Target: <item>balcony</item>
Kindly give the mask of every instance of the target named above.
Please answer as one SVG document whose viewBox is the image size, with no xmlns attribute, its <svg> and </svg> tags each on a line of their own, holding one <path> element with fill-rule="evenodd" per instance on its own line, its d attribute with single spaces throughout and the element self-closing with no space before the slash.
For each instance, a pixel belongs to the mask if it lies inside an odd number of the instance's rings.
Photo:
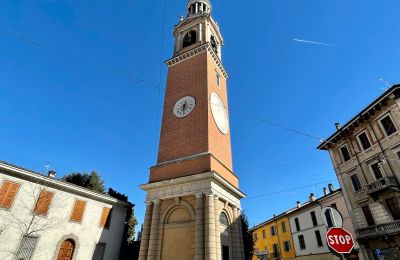
<svg viewBox="0 0 400 260">
<path fill-rule="evenodd" d="M 370 194 L 376 193 L 384 190 L 388 188 L 390 188 L 398 191 L 399 190 L 398 187 L 399 187 L 394 177 L 387 177 L 378 180 L 372 183 L 367 185 L 367 193 Z"/>
<path fill-rule="evenodd" d="M 356 203 L 361 203 L 369 200 L 369 197 L 367 193 L 365 188 L 363 188 L 363 189 L 355 193 L 354 194 L 354 198 Z"/>
<path fill-rule="evenodd" d="M 394 221 L 389 223 L 362 228 L 357 230 L 357 238 L 362 239 L 387 235 L 392 235 L 398 233 L 400 233 L 400 220 L 398 221 Z"/>
</svg>

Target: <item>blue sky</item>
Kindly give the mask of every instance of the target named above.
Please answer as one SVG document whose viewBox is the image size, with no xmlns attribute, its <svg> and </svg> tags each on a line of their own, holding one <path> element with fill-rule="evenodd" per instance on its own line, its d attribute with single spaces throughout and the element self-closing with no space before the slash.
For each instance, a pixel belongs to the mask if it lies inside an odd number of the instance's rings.
<svg viewBox="0 0 400 260">
<path fill-rule="evenodd" d="M 0 1 L 0 111 L 2 119 L 0 130 L 0 159 L 31 169 L 43 172 L 48 161 L 60 176 L 73 171 L 87 172 L 93 170 L 100 172 L 109 186 L 127 194 L 136 207 L 138 219 L 143 221 L 145 193 L 138 186 L 148 180 L 149 169 L 156 161 L 160 120 L 161 114 L 157 112 L 162 102 L 157 89 L 133 78 L 95 65 L 72 56 L 78 56 L 125 72 L 153 82 L 159 83 L 163 12 L 162 0 L 152 1 L 125 0 L 115 1 L 53 1 L 48 0 L 28 1 Z M 334 131 L 334 122 L 344 122 L 381 93 L 386 86 L 380 78 L 392 83 L 399 82 L 400 72 L 398 68 L 400 33 L 397 16 L 400 4 L 397 0 L 376 1 L 370 0 L 295 1 L 291 0 L 267 1 L 221 1 L 213 0 L 214 18 L 219 22 L 225 41 L 223 49 L 223 62 L 230 75 L 228 83 L 230 108 L 321 137 L 326 137 Z M 336 179 L 327 153 L 315 150 L 319 141 L 295 134 L 231 112 L 231 126 L 234 168 L 240 179 L 241 189 L 249 196 L 241 203 L 253 225 L 293 206 L 297 200 L 305 201 L 311 191 L 321 196 L 323 184 L 252 199 L 256 196 Z M 163 61 L 171 57 L 173 45 L 172 30 L 180 14 L 185 14 L 185 0 L 167 0 Z M 332 46 L 303 43 L 292 39 L 300 39 L 328 43 Z M 23 41 L 15 35 L 20 35 L 41 43 L 42 47 Z M 166 67 L 162 64 L 161 87 L 165 87 Z"/>
</svg>

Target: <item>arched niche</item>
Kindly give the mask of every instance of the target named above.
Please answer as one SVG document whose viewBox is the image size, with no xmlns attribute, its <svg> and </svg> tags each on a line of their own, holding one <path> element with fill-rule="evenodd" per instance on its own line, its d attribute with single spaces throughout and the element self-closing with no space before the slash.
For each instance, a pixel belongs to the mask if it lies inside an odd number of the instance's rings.
<svg viewBox="0 0 400 260">
<path fill-rule="evenodd" d="M 185 48 L 190 46 L 196 43 L 197 41 L 197 31 L 195 30 L 191 30 L 187 32 L 186 32 L 183 38 L 182 43 L 182 48 Z"/>
</svg>

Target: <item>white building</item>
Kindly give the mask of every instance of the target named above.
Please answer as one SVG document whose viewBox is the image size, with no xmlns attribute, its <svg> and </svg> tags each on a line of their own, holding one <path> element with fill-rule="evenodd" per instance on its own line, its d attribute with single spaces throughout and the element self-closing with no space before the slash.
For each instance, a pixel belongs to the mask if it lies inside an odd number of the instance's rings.
<svg viewBox="0 0 400 260">
<path fill-rule="evenodd" d="M 19 259 L 17 260 L 41 259 L 68 260 L 72 259 L 87 260 L 93 259 L 100 260 L 114 260 L 119 258 L 128 209 L 133 205 L 129 203 L 123 202 L 112 197 L 46 176 L 0 161 L 0 259 L 4 260 Z"/>
<path fill-rule="evenodd" d="M 299 201 L 296 208 L 287 213 L 288 214 L 296 257 L 296 259 L 307 260 L 329 260 L 340 259 L 332 254 L 328 247 L 326 240 L 326 234 L 328 229 L 322 221 L 321 212 L 324 207 L 334 207 L 343 215 L 343 227 L 355 237 L 350 216 L 345 203 L 341 188 L 335 191 L 332 185 L 329 185 L 329 191 L 324 188 L 324 196 L 318 199 L 311 193 L 309 201 L 303 204 L 302 205 Z M 358 244 L 356 244 L 354 256 L 357 260 L 356 256 L 359 250 Z"/>
</svg>

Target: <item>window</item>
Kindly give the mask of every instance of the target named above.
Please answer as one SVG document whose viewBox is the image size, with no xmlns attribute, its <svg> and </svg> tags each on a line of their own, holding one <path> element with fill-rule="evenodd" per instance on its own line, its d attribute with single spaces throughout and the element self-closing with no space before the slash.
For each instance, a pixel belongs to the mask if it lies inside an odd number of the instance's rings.
<svg viewBox="0 0 400 260">
<path fill-rule="evenodd" d="M 211 46 L 215 52 L 216 53 L 218 54 L 218 44 L 214 36 L 211 36 Z"/>
<path fill-rule="evenodd" d="M 284 241 L 283 245 L 284 249 L 285 252 L 289 252 L 291 250 L 291 246 L 290 241 Z"/>
<path fill-rule="evenodd" d="M 371 165 L 370 166 L 374 176 L 376 180 L 382 179 L 383 177 L 382 169 L 380 163 L 381 162 L 377 162 Z"/>
<path fill-rule="evenodd" d="M 317 230 L 316 229 L 315 234 L 317 242 L 317 245 L 320 247 L 324 246 L 323 245 L 323 244 L 320 232 L 321 231 Z"/>
<path fill-rule="evenodd" d="M 33 256 L 38 240 L 38 238 L 37 237 L 29 236 L 23 236 L 17 255 L 16 259 L 29 260 L 33 258 Z"/>
<path fill-rule="evenodd" d="M 366 206 L 362 207 L 362 210 L 368 225 L 369 226 L 374 226 L 375 224 L 375 222 L 371 212 L 369 206 Z"/>
<path fill-rule="evenodd" d="M 53 193 L 48 191 L 42 190 L 40 193 L 34 209 L 34 213 L 38 215 L 41 215 L 46 216 L 49 210 L 49 208 L 53 198 Z"/>
<path fill-rule="evenodd" d="M 196 31 L 190 31 L 186 33 L 183 39 L 183 48 L 189 47 L 191 45 L 197 42 L 197 36 Z"/>
<path fill-rule="evenodd" d="M 216 80 L 217 86 L 220 86 L 220 75 L 217 71 L 216 76 Z"/>
<path fill-rule="evenodd" d="M 327 224 L 328 228 L 330 228 L 334 227 L 336 223 L 335 223 L 333 214 L 331 209 L 327 209 L 324 213 L 325 215 L 326 221 L 327 219 Z"/>
<path fill-rule="evenodd" d="M 264 229 L 263 228 L 262 233 L 263 239 L 266 239 L 266 233 Z"/>
<path fill-rule="evenodd" d="M 283 233 L 287 232 L 286 225 L 286 223 L 285 222 L 281 222 L 282 231 Z"/>
<path fill-rule="evenodd" d="M 317 226 L 318 224 L 315 212 L 313 211 L 310 213 L 313 225 L 313 226 Z"/>
<path fill-rule="evenodd" d="M 0 208 L 7 208 L 7 209 L 11 208 L 17 193 L 19 191 L 20 185 L 20 184 L 9 181 L 4 181 L 0 189 Z"/>
<path fill-rule="evenodd" d="M 380 121 L 381 125 L 383 128 L 386 134 L 386 136 L 389 136 L 396 132 L 397 130 L 390 116 L 388 115 L 381 119 Z"/>
<path fill-rule="evenodd" d="M 351 156 L 347 147 L 347 145 L 342 145 L 344 146 L 340 147 L 340 151 L 342 158 L 343 162 L 346 162 L 350 160 L 351 158 Z"/>
<path fill-rule="evenodd" d="M 277 227 L 276 226 L 272 226 L 270 229 L 271 235 L 274 236 L 277 234 Z"/>
<path fill-rule="evenodd" d="M 108 208 L 104 207 L 102 213 L 100 223 L 100 227 L 108 229 L 110 226 L 111 217 L 112 213 L 112 209 L 110 208 Z"/>
<path fill-rule="evenodd" d="M 295 218 L 295 223 L 297 232 L 298 231 L 300 231 L 300 226 L 299 219 L 297 218 Z"/>
<path fill-rule="evenodd" d="M 71 221 L 81 223 L 83 218 L 84 213 L 86 205 L 86 201 L 76 200 L 74 206 L 70 219 Z"/>
<path fill-rule="evenodd" d="M 392 216 L 394 220 L 400 220 L 400 212 L 399 203 L 393 198 L 391 198 L 386 200 L 386 203 L 390 213 Z"/>
<path fill-rule="evenodd" d="M 274 258 L 278 258 L 279 256 L 279 251 L 278 244 L 273 244 L 273 254 Z"/>
<path fill-rule="evenodd" d="M 258 240 L 258 237 L 256 232 L 254 232 L 253 235 L 254 242 Z"/>
<path fill-rule="evenodd" d="M 357 174 L 355 174 L 350 177 L 355 193 L 356 192 L 357 192 L 361 190 L 362 188 L 362 186 L 359 179 Z"/>
<path fill-rule="evenodd" d="M 97 244 L 96 244 L 94 252 L 93 257 L 92 259 L 101 260 L 103 260 L 105 250 L 106 246 L 106 244 L 104 243 L 99 243 Z"/>
<path fill-rule="evenodd" d="M 371 147 L 371 144 L 368 137 L 366 132 L 365 131 L 363 132 L 359 135 L 358 134 L 358 139 L 361 146 L 363 150 L 366 150 Z"/>
<path fill-rule="evenodd" d="M 306 247 L 305 240 L 303 235 L 299 235 L 298 237 L 300 249 L 302 250 L 306 249 Z"/>
</svg>

